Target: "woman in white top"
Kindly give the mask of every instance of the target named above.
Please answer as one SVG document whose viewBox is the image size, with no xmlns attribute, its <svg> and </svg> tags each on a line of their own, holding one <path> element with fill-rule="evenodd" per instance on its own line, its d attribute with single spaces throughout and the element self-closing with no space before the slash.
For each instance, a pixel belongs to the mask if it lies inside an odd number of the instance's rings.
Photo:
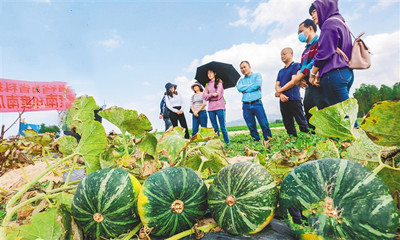
<svg viewBox="0 0 400 240">
<path fill-rule="evenodd" d="M 191 99 L 191 111 L 193 115 L 192 118 L 192 136 L 193 136 L 197 133 L 199 129 L 199 125 L 202 127 L 206 128 L 207 126 L 207 122 L 208 118 L 207 116 L 207 112 L 205 109 L 206 105 L 206 101 L 203 98 L 203 88 L 200 83 L 196 81 L 191 87 L 194 92 L 194 93 Z"/>
<path fill-rule="evenodd" d="M 165 86 L 167 94 L 165 98 L 166 107 L 171 111 L 170 114 L 170 119 L 172 123 L 173 127 L 178 126 L 178 119 L 181 126 L 181 127 L 185 128 L 185 138 L 189 139 L 189 133 L 186 121 L 183 110 L 183 102 L 181 97 L 176 90 L 177 86 L 171 83 L 167 83 Z"/>
</svg>

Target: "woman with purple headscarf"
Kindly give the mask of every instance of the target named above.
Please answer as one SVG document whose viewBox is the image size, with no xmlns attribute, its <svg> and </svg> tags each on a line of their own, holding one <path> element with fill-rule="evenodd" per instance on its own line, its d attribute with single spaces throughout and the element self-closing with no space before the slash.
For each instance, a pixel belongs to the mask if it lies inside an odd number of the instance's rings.
<svg viewBox="0 0 400 240">
<path fill-rule="evenodd" d="M 344 19 L 339 12 L 338 7 L 338 0 L 315 0 L 308 11 L 315 23 L 319 25 L 321 32 L 318 42 L 319 46 L 317 50 L 317 54 L 314 57 L 314 64 L 310 74 L 310 83 L 317 86 L 321 86 L 326 101 L 320 101 L 325 103 L 324 106 L 318 106 L 319 109 L 344 101 L 349 98 L 349 92 L 354 80 L 354 75 L 344 57 L 337 52 L 337 48 L 339 48 L 351 59 L 352 41 L 351 36 L 349 31 L 344 24 Z"/>
</svg>

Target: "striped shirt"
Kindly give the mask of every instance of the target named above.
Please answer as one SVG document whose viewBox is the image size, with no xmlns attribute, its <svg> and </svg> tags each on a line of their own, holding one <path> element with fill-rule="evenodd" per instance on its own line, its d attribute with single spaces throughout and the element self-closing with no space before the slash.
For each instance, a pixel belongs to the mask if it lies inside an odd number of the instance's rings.
<svg viewBox="0 0 400 240">
<path fill-rule="evenodd" d="M 305 49 L 302 54 L 300 66 L 300 72 L 306 75 L 306 80 L 309 85 L 309 81 L 308 81 L 310 74 L 310 70 L 312 69 L 314 61 L 314 56 L 316 55 L 318 47 L 318 35 L 316 35 L 305 47 Z"/>
</svg>

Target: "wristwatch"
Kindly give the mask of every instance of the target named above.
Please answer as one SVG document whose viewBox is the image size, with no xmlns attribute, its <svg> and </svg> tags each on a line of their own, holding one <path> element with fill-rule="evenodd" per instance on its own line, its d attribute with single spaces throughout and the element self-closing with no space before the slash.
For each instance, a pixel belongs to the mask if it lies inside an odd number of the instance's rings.
<svg viewBox="0 0 400 240">
<path fill-rule="evenodd" d="M 316 76 L 317 73 L 312 73 L 314 72 L 310 71 L 310 75 L 315 76 Z"/>
</svg>

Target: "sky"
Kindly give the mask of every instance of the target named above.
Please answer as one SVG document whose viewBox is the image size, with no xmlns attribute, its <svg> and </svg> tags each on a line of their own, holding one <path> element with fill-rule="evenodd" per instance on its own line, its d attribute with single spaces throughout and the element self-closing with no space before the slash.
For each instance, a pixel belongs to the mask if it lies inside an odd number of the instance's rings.
<svg viewBox="0 0 400 240">
<path fill-rule="evenodd" d="M 298 62 L 305 45 L 297 40 L 297 28 L 302 21 L 310 17 L 308 11 L 313 0 L 225 1 L 216 0 L 188 1 L 179 0 L 171 1 L 123 1 L 119 0 L 87 1 L 64 1 L 46 0 L 14 1 L 0 0 L 0 78 L 30 81 L 63 81 L 73 88 L 77 96 L 86 95 L 93 96 L 99 106 L 116 106 L 144 113 L 152 123 L 154 130 L 164 131 L 164 123 L 159 118 L 159 104 L 168 81 L 178 85 L 177 91 L 183 96 L 186 120 L 191 128 L 193 118 L 189 112 L 190 97 L 193 93 L 191 89 L 197 67 L 211 61 L 231 63 L 239 71 L 239 63 L 244 60 L 250 61 L 253 72 L 261 72 L 263 79 L 262 98 L 267 116 L 272 119 L 280 115 L 278 98 L 274 98 L 274 89 L 277 73 L 283 66 L 279 52 L 286 47 L 292 47 L 294 51 L 294 60 Z M 339 0 L 339 10 L 354 34 L 366 32 L 363 38 L 373 52 L 371 69 L 355 71 L 355 79 L 351 93 L 363 83 L 368 84 L 393 86 L 396 82 L 400 82 L 400 0 Z M 226 108 L 226 122 L 230 122 L 242 119 L 241 94 L 234 88 L 225 90 Z M 23 117 L 27 123 L 35 124 L 58 125 L 58 111 L 24 112 Z M 10 126 L 18 118 L 18 113 L 0 113 L 0 125 Z M 107 132 L 118 129 L 104 119 L 103 124 Z M 6 136 L 17 135 L 18 125 L 7 131 Z"/>
</svg>

